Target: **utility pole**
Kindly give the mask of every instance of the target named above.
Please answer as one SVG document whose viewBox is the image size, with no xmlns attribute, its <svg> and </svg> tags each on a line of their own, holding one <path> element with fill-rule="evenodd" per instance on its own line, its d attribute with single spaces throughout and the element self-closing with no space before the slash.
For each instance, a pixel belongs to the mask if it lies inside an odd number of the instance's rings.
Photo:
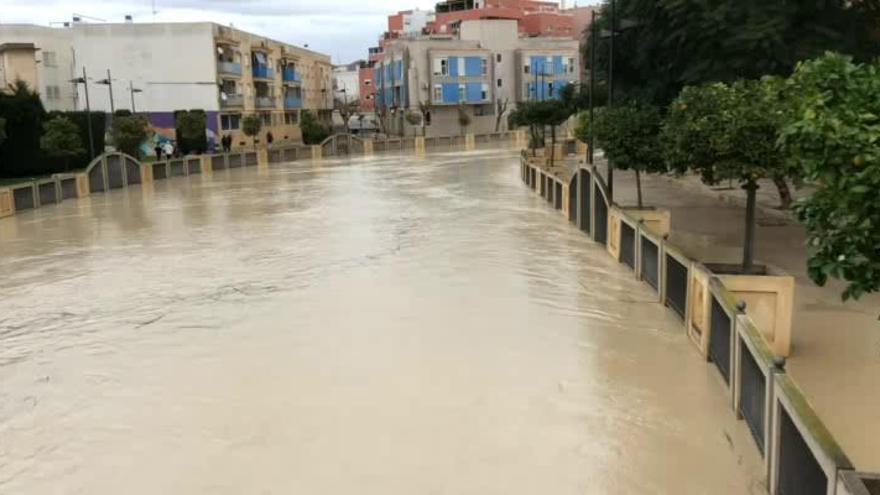
<svg viewBox="0 0 880 495">
<path fill-rule="evenodd" d="M 590 75 L 589 110 L 590 132 L 588 146 L 588 164 L 594 165 L 594 103 L 595 81 L 595 68 L 596 44 L 598 41 L 598 33 L 596 27 L 596 12 L 594 9 L 591 14 L 590 58 Z"/>
<path fill-rule="evenodd" d="M 136 94 L 134 93 L 141 93 L 142 91 L 141 89 L 135 88 L 133 86 L 133 81 L 130 81 L 129 90 L 130 91 L 131 103 L 132 114 L 136 113 L 135 99 L 134 95 Z"/>
<path fill-rule="evenodd" d="M 107 85 L 109 90 L 110 109 L 110 113 L 113 114 L 115 113 L 115 108 L 113 94 L 112 85 L 112 81 L 110 69 L 107 69 L 107 78 L 102 80 L 98 81 L 98 85 L 99 84 Z"/>
<path fill-rule="evenodd" d="M 88 87 L 88 81 L 85 67 L 83 67 L 82 77 L 71 79 L 70 82 L 76 84 L 84 84 L 85 93 L 87 128 L 89 141 L 90 160 L 95 157 L 93 133 L 91 118 L 91 112 Z"/>
<path fill-rule="evenodd" d="M 608 74 L 607 82 L 608 86 L 608 97 L 607 108 L 611 108 L 613 105 L 614 85 L 613 80 L 613 69 L 615 45 L 614 43 L 616 26 L 616 4 L 615 0 L 610 0 L 610 32 L 609 51 Z M 613 178 L 614 168 L 612 161 L 606 156 L 607 166 L 608 189 L 609 203 L 613 202 L 614 186 L 614 182 Z"/>
</svg>

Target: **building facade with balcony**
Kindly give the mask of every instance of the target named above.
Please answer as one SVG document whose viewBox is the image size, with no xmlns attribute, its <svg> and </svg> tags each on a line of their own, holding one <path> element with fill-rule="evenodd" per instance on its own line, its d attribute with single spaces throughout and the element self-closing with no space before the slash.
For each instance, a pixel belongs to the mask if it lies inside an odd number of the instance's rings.
<svg viewBox="0 0 880 495">
<path fill-rule="evenodd" d="M 44 58 L 38 66 L 39 90 L 48 110 L 85 110 L 84 86 L 69 82 L 72 78 L 81 76 L 85 67 L 89 80 L 89 97 L 92 111 L 110 111 L 110 86 L 95 84 L 111 70 L 113 108 L 130 110 L 133 102 L 138 113 L 147 115 L 157 135 L 170 140 L 175 140 L 175 110 L 205 110 L 209 142 L 218 143 L 221 135 L 230 134 L 235 145 L 251 145 L 239 132 L 243 115 L 257 113 L 264 121 L 264 133 L 271 131 L 276 141 L 300 141 L 299 120 L 301 111 L 308 109 L 329 121 L 332 104 L 331 64 L 329 56 L 214 23 L 199 23 L 75 23 L 66 27 L 52 28 L 29 25 L 0 25 L 0 42 L 33 43 Z"/>
<path fill-rule="evenodd" d="M 464 132 L 482 133 L 495 131 L 499 103 L 510 112 L 521 102 L 558 98 L 563 87 L 580 81 L 578 41 L 572 38 L 528 37 L 520 35 L 516 20 L 477 20 L 462 22 L 456 35 L 424 35 L 399 38 L 388 44 L 381 62 L 377 62 L 373 70 L 376 91 L 375 104 L 387 133 L 411 135 L 414 130 L 405 120 L 406 112 L 419 112 L 424 109 L 425 133 L 429 136 L 455 135 Z M 471 122 L 465 130 L 460 127 L 458 117 L 460 109 L 469 115 Z M 506 113 L 500 120 L 501 129 L 506 129 Z"/>
</svg>

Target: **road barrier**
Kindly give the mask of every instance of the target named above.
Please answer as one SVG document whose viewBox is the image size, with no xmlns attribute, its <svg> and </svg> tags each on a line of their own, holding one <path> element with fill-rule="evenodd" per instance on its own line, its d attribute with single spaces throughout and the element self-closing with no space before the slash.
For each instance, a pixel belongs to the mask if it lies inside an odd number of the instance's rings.
<svg viewBox="0 0 880 495">
<path fill-rule="evenodd" d="M 596 242 L 603 245 L 610 254 L 655 292 L 662 303 L 683 322 L 688 336 L 696 342 L 701 354 L 718 373 L 720 386 L 737 418 L 745 422 L 764 465 L 767 488 L 771 495 L 873 495 L 880 492 L 880 475 L 857 472 L 794 381 L 785 371 L 785 360 L 777 354 L 767 339 L 768 334 L 756 325 L 744 302 L 737 301 L 721 275 L 717 276 L 668 240 L 668 216 L 643 217 L 608 201 L 605 184 L 595 167 L 578 166 L 574 171 L 549 171 L 545 160 L 524 150 L 521 154 L 521 176 L 524 183 L 545 198 L 549 193 L 546 183 L 566 184 L 566 189 L 577 198 L 565 212 L 569 220 Z M 535 190 L 534 177 L 539 177 L 540 191 Z"/>
</svg>

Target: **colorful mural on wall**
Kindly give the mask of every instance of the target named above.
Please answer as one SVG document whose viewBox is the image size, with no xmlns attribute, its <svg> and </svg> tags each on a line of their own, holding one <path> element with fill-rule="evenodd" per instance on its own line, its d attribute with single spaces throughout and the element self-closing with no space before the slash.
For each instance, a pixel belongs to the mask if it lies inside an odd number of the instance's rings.
<svg viewBox="0 0 880 495">
<path fill-rule="evenodd" d="M 155 157 L 155 148 L 158 146 L 165 147 L 167 143 L 177 148 L 176 126 L 175 121 L 174 112 L 150 112 L 148 118 L 152 131 L 148 140 L 141 144 L 140 149 L 143 156 L 150 156 Z M 218 126 L 218 112 L 214 111 L 206 111 L 206 120 L 208 149 L 212 151 L 219 149 Z"/>
</svg>

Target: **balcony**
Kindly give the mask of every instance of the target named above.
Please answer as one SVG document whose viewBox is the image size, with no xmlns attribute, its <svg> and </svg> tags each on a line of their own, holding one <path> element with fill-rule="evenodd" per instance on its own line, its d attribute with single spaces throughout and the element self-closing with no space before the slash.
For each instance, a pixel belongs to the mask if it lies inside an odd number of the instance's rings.
<svg viewBox="0 0 880 495">
<path fill-rule="evenodd" d="M 266 66 L 256 65 L 252 67 L 252 74 L 253 78 L 258 79 L 274 79 L 274 70 Z"/>
<path fill-rule="evenodd" d="M 263 109 L 264 108 L 275 108 L 275 98 L 270 96 L 256 96 L 255 99 L 255 107 Z"/>
<path fill-rule="evenodd" d="M 242 68 L 240 63 L 218 61 L 217 65 L 217 69 L 219 74 L 241 76 L 242 74 Z"/>
<path fill-rule="evenodd" d="M 233 95 L 228 95 L 224 98 L 221 97 L 221 108 L 239 108 L 244 106 L 244 96 L 240 94 L 231 94 Z"/>
<path fill-rule="evenodd" d="M 284 98 L 284 108 L 289 109 L 298 109 L 302 108 L 302 99 L 299 97 L 289 96 Z"/>
<path fill-rule="evenodd" d="M 289 68 L 285 68 L 282 73 L 283 81 L 289 83 L 297 83 L 301 82 L 301 75 L 294 70 L 296 69 Z"/>
</svg>

